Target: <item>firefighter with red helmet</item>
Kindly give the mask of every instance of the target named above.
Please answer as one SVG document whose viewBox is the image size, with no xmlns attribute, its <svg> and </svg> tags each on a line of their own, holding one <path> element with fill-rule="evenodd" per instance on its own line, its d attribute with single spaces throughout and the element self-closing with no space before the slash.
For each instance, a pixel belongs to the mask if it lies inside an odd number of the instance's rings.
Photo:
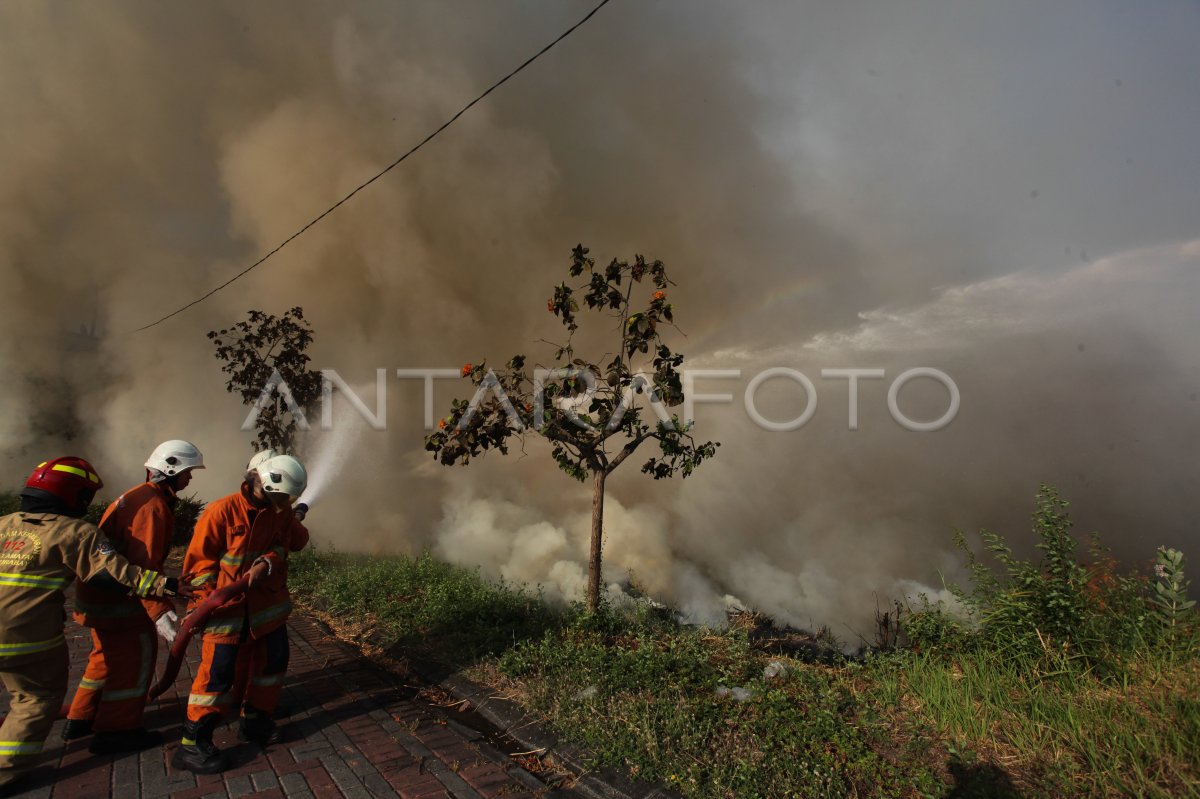
<svg viewBox="0 0 1200 799">
<path fill-rule="evenodd" d="M 203 774 L 221 772 L 225 767 L 224 754 L 212 743 L 213 732 L 223 715 L 240 715 L 239 738 L 265 746 L 279 740 L 273 719 L 288 662 L 289 648 L 285 621 L 292 607 L 287 588 L 287 554 L 301 549 L 308 543 L 309 533 L 297 519 L 292 506 L 307 487 L 307 475 L 301 463 L 292 456 L 260 453 L 249 466 L 239 492 L 210 503 L 199 518 L 183 566 L 183 574 L 196 590 L 192 603 L 200 603 L 211 593 L 249 575 L 249 590 L 215 609 L 203 628 L 201 660 L 189 695 L 182 742 L 172 758 L 173 767 Z"/>
<path fill-rule="evenodd" d="M 83 583 L 77 588 L 74 605 L 76 622 L 91 629 L 93 644 L 84 674 L 76 691 L 62 735 L 66 741 L 96 732 L 89 749 L 94 755 L 146 749 L 162 743 L 162 734 L 144 728 L 143 718 L 149 684 L 154 673 L 160 635 L 170 646 L 178 631 L 178 618 L 172 601 L 158 597 L 137 598 L 103 587 Z M 120 553 L 136 566 L 162 571 L 174 533 L 176 494 L 190 483 L 194 470 L 205 468 L 201 451 L 194 445 L 184 440 L 169 440 L 156 447 L 145 463 L 147 481 L 125 492 L 107 508 L 98 526 Z"/>
<path fill-rule="evenodd" d="M 21 511 L 0 518 L 0 678 L 11 695 L 9 712 L 0 726 L 0 796 L 12 791 L 14 782 L 36 763 L 68 688 L 68 654 L 64 636 L 64 591 L 75 579 L 119 585 L 139 597 L 192 594 L 191 588 L 156 571 L 135 566 L 119 555 L 97 527 L 81 519 L 102 483 L 93 465 L 78 457 L 60 457 L 40 464 L 30 475 L 21 494 Z"/>
</svg>

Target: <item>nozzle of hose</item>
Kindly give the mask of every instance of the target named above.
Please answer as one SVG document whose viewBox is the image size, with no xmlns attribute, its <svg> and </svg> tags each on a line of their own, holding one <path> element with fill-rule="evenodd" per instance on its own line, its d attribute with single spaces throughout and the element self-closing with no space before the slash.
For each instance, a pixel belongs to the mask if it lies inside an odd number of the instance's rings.
<svg viewBox="0 0 1200 799">
<path fill-rule="evenodd" d="M 297 519 L 301 521 L 304 519 L 310 507 L 305 503 L 301 502 L 294 506 L 294 514 Z"/>
</svg>

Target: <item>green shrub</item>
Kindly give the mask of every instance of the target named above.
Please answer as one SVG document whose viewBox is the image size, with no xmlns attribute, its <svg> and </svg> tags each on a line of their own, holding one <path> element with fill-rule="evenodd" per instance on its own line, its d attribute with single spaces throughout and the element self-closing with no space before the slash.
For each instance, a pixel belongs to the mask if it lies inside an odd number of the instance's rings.
<svg viewBox="0 0 1200 799">
<path fill-rule="evenodd" d="M 921 651 L 930 651 L 939 650 L 945 652 L 957 651 L 967 646 L 973 635 L 963 621 L 947 611 L 942 603 L 932 603 L 923 594 L 920 598 L 922 605 L 919 609 L 911 611 L 901 623 L 909 647 Z"/>
<path fill-rule="evenodd" d="M 1068 505 L 1053 487 L 1043 485 L 1038 493 L 1033 528 L 1042 554 L 1037 563 L 1018 559 L 1001 536 L 982 530 L 984 546 L 1000 565 L 994 569 L 978 560 L 959 532 L 955 541 L 966 552 L 972 587 L 970 591 L 956 586 L 951 588 L 966 605 L 979 628 L 973 636 L 990 649 L 1025 662 L 1039 663 L 1042 671 L 1058 672 L 1057 663 L 1065 669 L 1098 669 L 1102 676 L 1124 677 L 1126 665 L 1150 644 L 1188 651 L 1197 644 L 1195 603 L 1187 599 L 1187 583 L 1183 575 L 1183 555 L 1174 550 L 1160 549 L 1155 582 L 1151 583 L 1144 575 L 1119 572 L 1112 556 L 1094 536 L 1089 549 L 1091 563 L 1083 562 L 1071 532 Z M 924 619 L 929 625 L 942 620 Z"/>
<path fill-rule="evenodd" d="M 187 546 L 190 542 L 198 518 L 206 504 L 194 494 L 189 497 L 179 497 L 174 509 L 175 521 L 174 537 L 172 543 L 178 546 Z"/>
<path fill-rule="evenodd" d="M 1157 552 L 1157 560 L 1154 570 L 1155 578 L 1150 596 L 1152 615 L 1156 622 L 1161 639 L 1174 650 L 1186 653 L 1194 651 L 1200 643 L 1200 625 L 1197 621 L 1196 602 L 1187 598 L 1189 582 L 1184 575 L 1184 555 L 1176 549 L 1160 547 Z"/>
</svg>

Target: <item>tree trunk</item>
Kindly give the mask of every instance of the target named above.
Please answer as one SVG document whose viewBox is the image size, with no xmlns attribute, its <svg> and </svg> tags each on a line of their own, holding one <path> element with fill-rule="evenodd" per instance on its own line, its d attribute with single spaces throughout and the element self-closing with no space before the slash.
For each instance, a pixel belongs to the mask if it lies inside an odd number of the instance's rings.
<svg viewBox="0 0 1200 799">
<path fill-rule="evenodd" d="M 598 608 L 599 604 L 601 577 L 603 508 L 606 473 L 603 468 L 596 468 L 594 472 L 594 482 L 592 512 L 592 521 L 590 545 L 589 574 L 587 597 L 587 610 L 593 614 Z"/>
</svg>

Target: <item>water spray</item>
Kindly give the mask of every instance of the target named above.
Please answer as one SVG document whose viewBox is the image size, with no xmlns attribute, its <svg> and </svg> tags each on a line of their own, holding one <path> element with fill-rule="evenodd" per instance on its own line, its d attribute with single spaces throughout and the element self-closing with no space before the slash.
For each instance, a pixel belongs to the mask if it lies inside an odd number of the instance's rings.
<svg viewBox="0 0 1200 799">
<path fill-rule="evenodd" d="M 316 436 L 315 453 L 307 466 L 308 480 L 307 487 L 294 509 L 301 520 L 324 491 L 343 470 L 354 444 L 359 440 L 363 429 L 362 421 L 357 419 L 353 408 L 347 403 L 341 405 L 336 411 L 331 429 Z"/>
</svg>

